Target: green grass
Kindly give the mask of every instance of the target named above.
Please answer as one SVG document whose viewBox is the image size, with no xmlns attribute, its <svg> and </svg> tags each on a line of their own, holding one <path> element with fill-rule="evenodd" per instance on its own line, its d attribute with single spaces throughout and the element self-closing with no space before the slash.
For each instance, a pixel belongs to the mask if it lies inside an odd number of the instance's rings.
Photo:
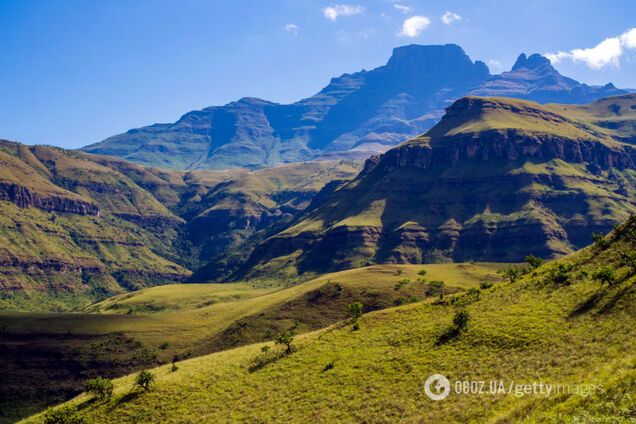
<svg viewBox="0 0 636 424">
<path fill-rule="evenodd" d="M 295 324 L 299 333 L 326 327 L 345 318 L 348 303 L 361 300 L 369 311 L 420 300 L 430 301 L 435 298 L 427 295 L 427 283 L 417 282 L 418 278 L 445 281 L 445 294 L 476 287 L 483 281 L 499 282 L 498 264 L 441 264 L 437 265 L 395 265 L 375 266 L 328 274 L 291 286 L 283 282 L 263 281 L 229 284 L 186 284 L 157 287 L 121 295 L 89 306 L 85 310 L 99 313 L 0 313 L 0 328 L 6 349 L 0 352 L 0 360 L 5 366 L 0 378 L 8 382 L 4 389 L 13 394 L 22 393 L 21 398 L 7 401 L 16 416 L 27 411 L 32 413 L 53 401 L 59 402 L 82 387 L 84 380 L 98 375 L 117 376 L 130 371 L 171 361 L 173 357 L 187 358 L 250 343 L 273 339 L 279 332 Z M 28 352 L 29 362 L 25 366 L 23 353 Z M 427 273 L 423 277 L 417 273 L 424 269 Z M 33 386 L 34 378 L 39 384 Z M 53 369 L 55 374 L 47 376 Z"/>
<path fill-rule="evenodd" d="M 636 367 L 636 342 L 633 319 L 636 313 L 636 278 L 620 260 L 620 253 L 636 248 L 636 224 L 634 220 L 631 232 L 614 233 L 610 238 L 610 247 L 591 247 L 566 258 L 543 266 L 517 282 L 498 285 L 491 289 L 445 297 L 445 301 L 417 303 L 370 313 L 362 318 L 360 331 L 352 331 L 350 323 L 344 322 L 297 338 L 295 351 L 287 356 L 271 343 L 251 345 L 181 362 L 175 373 L 167 365 L 153 370 L 158 379 L 155 388 L 147 393 L 131 393 L 133 375 L 115 380 L 115 398 L 105 403 L 91 401 L 84 394 L 71 401 L 90 422 L 279 422 L 463 422 L 486 423 L 546 422 L 565 423 L 595 422 L 632 423 L 636 417 L 636 401 L 633 396 Z M 521 385 L 538 381 L 563 385 L 602 384 L 603 394 L 586 397 L 570 394 L 547 396 L 505 394 L 461 395 L 451 393 L 447 399 L 435 403 L 428 399 L 423 390 L 424 380 L 432 373 L 444 374 L 451 380 L 501 380 Z M 454 338 L 440 344 L 440 338 L 450 327 L 455 313 L 462 308 L 470 315 L 467 329 Z M 573 284 L 558 287 L 549 280 L 550 270 L 563 263 L 574 264 Z M 616 268 L 619 283 L 603 287 L 589 277 L 599 266 L 609 264 Z M 263 345 L 271 346 L 269 353 L 260 352 Z M 36 416 L 26 422 L 37 422 Z"/>
</svg>

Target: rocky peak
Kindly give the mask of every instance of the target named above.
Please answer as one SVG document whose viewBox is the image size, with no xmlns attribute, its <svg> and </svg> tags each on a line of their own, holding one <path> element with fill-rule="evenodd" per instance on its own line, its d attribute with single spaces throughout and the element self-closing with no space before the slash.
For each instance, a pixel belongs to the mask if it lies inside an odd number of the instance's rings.
<svg viewBox="0 0 636 424">
<path fill-rule="evenodd" d="M 517 59 L 515 63 L 512 68 L 513 72 L 523 68 L 529 69 L 533 69 L 548 68 L 554 70 L 549 59 L 539 54 L 533 54 L 528 57 L 523 52 Z"/>
<path fill-rule="evenodd" d="M 416 45 L 412 44 L 395 48 L 384 70 L 404 78 L 416 78 L 422 80 L 433 78 L 445 80 L 455 80 L 459 78 L 466 78 L 479 81 L 489 77 L 488 67 L 481 61 L 473 62 L 460 46 L 454 44 L 438 45 Z"/>
</svg>

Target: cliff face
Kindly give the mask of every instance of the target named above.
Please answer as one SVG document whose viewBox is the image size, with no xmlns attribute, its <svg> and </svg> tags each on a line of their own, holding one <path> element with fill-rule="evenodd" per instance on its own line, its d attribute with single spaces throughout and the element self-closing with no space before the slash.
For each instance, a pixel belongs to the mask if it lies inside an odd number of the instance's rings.
<svg viewBox="0 0 636 424">
<path fill-rule="evenodd" d="M 78 199 L 59 196 L 53 196 L 45 197 L 35 192 L 24 186 L 14 183 L 0 181 L 0 199 L 11 202 L 22 208 L 31 207 L 51 212 L 78 214 L 81 215 L 97 215 L 99 210 L 96 204 Z"/>
<path fill-rule="evenodd" d="M 191 273 L 171 259 L 176 256 L 173 244 L 179 228 L 184 222 L 157 202 L 152 196 L 121 173 L 92 161 L 87 155 L 44 146 L 29 147 L 6 141 L 0 141 L 0 293 L 0 310 L 6 307 L 30 309 L 36 305 L 43 309 L 67 308 L 77 304 L 127 290 L 185 280 Z"/>
<path fill-rule="evenodd" d="M 608 130 L 591 123 L 598 116 L 586 115 L 589 120 L 581 120 L 583 107 L 559 115 L 559 106 L 543 107 L 532 103 L 502 99 L 482 99 L 468 98 L 457 101 L 438 125 L 427 133 L 381 155 L 370 158 L 357 178 L 333 193 L 316 209 L 309 212 L 293 226 L 266 240 L 256 249 L 238 275 L 253 275 L 262 272 L 321 272 L 376 262 L 411 263 L 448 261 L 520 261 L 529 253 L 548 258 L 568 253 L 589 243 L 593 232 L 606 232 L 636 212 L 636 147 L 616 140 Z"/>
</svg>

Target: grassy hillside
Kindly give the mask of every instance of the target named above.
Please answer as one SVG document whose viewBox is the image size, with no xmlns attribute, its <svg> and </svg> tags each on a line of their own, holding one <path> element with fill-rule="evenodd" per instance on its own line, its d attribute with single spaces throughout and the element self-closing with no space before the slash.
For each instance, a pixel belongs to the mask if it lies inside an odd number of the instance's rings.
<svg viewBox="0 0 636 424">
<path fill-rule="evenodd" d="M 293 324 L 299 333 L 326 327 L 346 317 L 348 304 L 357 300 L 364 302 L 366 310 L 374 310 L 436 297 L 440 293 L 452 293 L 458 290 L 477 287 L 484 281 L 497 282 L 501 278 L 496 272 L 499 264 L 442 264 L 421 266 L 376 266 L 330 274 L 288 287 L 272 281 L 255 281 L 231 284 L 172 285 L 147 289 L 114 297 L 87 307 L 87 313 L 46 314 L 38 313 L 0 313 L 0 336 L 4 348 L 0 353 L 0 360 L 4 365 L 0 378 L 6 383 L 0 397 L 5 400 L 0 410 L 14 411 L 10 416 L 19 416 L 60 400 L 78 392 L 86 379 L 96 375 L 118 376 L 137 369 L 171 361 L 175 356 L 185 358 L 270 339 Z M 446 286 L 431 291 L 429 281 L 442 280 Z M 426 270 L 426 276 L 420 275 L 422 269 Z"/>
<path fill-rule="evenodd" d="M 277 422 L 467 422 L 483 423 L 542 422 L 578 423 L 583 422 L 631 423 L 636 419 L 636 403 L 633 397 L 636 372 L 634 317 L 636 313 L 636 271 L 633 260 L 636 249 L 636 219 L 632 219 L 603 240 L 575 254 L 530 271 L 520 279 L 488 289 L 461 293 L 435 302 L 417 303 L 367 314 L 361 319 L 359 331 L 352 331 L 351 323 L 345 322 L 296 338 L 291 355 L 269 341 L 178 363 L 176 372 L 169 365 L 152 370 L 157 382 L 149 392 L 131 390 L 135 375 L 116 380 L 113 399 L 99 402 L 84 394 L 70 402 L 88 422 Z M 435 403 L 424 394 L 424 381 L 433 373 L 443 374 L 451 381 L 486 381 L 486 394 L 456 394 L 452 383 L 450 397 Z M 562 385 L 558 395 L 524 394 L 515 387 L 511 393 L 488 393 L 490 381 L 503 381 L 505 386 L 537 382 Z M 468 314 L 464 325 L 454 324 L 460 311 Z M 576 394 L 573 388 L 589 390 L 593 383 L 592 394 Z M 37 415 L 25 422 L 39 422 Z"/>
<path fill-rule="evenodd" d="M 88 155 L 45 146 L 28 146 L 0 140 L 0 264 L 0 309 L 37 310 L 62 310 L 80 306 L 96 299 L 146 286 L 182 281 L 190 275 L 189 271 L 178 264 L 173 245 L 182 221 L 146 191 L 126 176 L 91 160 Z"/>
<path fill-rule="evenodd" d="M 337 270 L 373 263 L 425 263 L 445 261 L 520 261 L 528 252 L 548 259 L 570 253 L 590 243 L 592 232 L 604 233 L 636 212 L 636 146 L 628 142 L 626 126 L 616 127 L 606 122 L 634 119 L 636 95 L 612 98 L 586 106 L 541 105 L 514 99 L 468 97 L 455 102 L 438 125 L 425 134 L 369 160 L 358 177 L 327 196 L 319 207 L 309 211 L 286 228 L 260 244 L 236 276 L 278 273 L 293 275 L 320 270 Z M 619 111 L 610 118 L 601 113 L 602 109 Z"/>
<path fill-rule="evenodd" d="M 218 280 L 234 268 L 234 263 L 250 253 L 252 247 L 271 227 L 280 228 L 308 204 L 316 193 L 332 179 L 351 179 L 359 170 L 357 163 L 330 161 L 289 165 L 253 172 L 245 170 L 176 172 L 144 167 L 115 158 L 94 155 L 47 146 L 28 146 L 0 139 L 0 264 L 0 310 L 55 311 L 77 309 L 95 300 L 145 287 L 184 281 L 200 266 L 212 262 L 198 281 Z"/>
</svg>

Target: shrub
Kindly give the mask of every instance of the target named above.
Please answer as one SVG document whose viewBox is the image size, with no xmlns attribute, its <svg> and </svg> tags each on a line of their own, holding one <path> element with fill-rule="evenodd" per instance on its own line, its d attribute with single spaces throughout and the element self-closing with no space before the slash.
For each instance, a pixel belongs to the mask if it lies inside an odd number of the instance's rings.
<svg viewBox="0 0 636 424">
<path fill-rule="evenodd" d="M 616 283 L 616 273 L 613 267 L 609 266 L 603 266 L 593 273 L 592 278 L 602 284 L 606 284 L 611 285 Z"/>
<path fill-rule="evenodd" d="M 351 318 L 353 322 L 353 330 L 356 331 L 360 329 L 359 321 L 363 314 L 363 304 L 360 302 L 353 302 L 348 305 L 348 313 Z"/>
<path fill-rule="evenodd" d="M 444 286 L 446 286 L 444 282 L 440 280 L 433 280 L 428 283 L 428 288 L 426 294 L 430 296 L 435 296 L 441 294 Z"/>
<path fill-rule="evenodd" d="M 398 291 L 402 289 L 402 288 L 410 283 L 410 280 L 408 279 L 404 279 L 399 281 L 395 284 L 394 289 L 396 291 Z"/>
<path fill-rule="evenodd" d="M 484 289 L 482 290 L 488 289 L 492 287 L 493 287 L 493 282 L 487 281 L 484 281 L 480 282 L 480 289 Z"/>
<path fill-rule="evenodd" d="M 266 353 L 270 350 L 270 346 L 266 345 L 261 347 L 261 352 Z"/>
<path fill-rule="evenodd" d="M 512 283 L 516 281 L 525 273 L 525 269 L 522 267 L 514 265 L 511 265 L 499 271 L 504 277 L 507 280 Z"/>
<path fill-rule="evenodd" d="M 418 275 L 423 276 L 425 276 L 427 273 L 428 272 L 424 269 L 420 269 L 422 270 L 418 271 Z"/>
<path fill-rule="evenodd" d="M 632 250 L 631 250 L 627 252 L 623 252 L 621 255 L 621 260 L 624 265 L 630 268 L 630 274 L 636 274 L 636 251 Z"/>
<path fill-rule="evenodd" d="M 87 393 L 91 393 L 95 395 L 95 397 L 101 400 L 109 399 L 112 397 L 113 389 L 113 384 L 111 380 L 106 378 L 98 377 L 93 379 L 88 380 L 85 385 L 85 390 Z"/>
<path fill-rule="evenodd" d="M 561 286 L 566 285 L 570 285 L 572 282 L 572 275 L 573 265 L 569 264 L 559 263 L 556 267 L 550 268 L 547 274 L 547 282 L 553 284 Z"/>
<path fill-rule="evenodd" d="M 436 343 L 438 345 L 444 344 L 456 338 L 467 328 L 469 320 L 469 315 L 467 311 L 461 310 L 454 315 L 452 326 L 439 336 Z"/>
<path fill-rule="evenodd" d="M 463 310 L 457 312 L 453 320 L 453 327 L 459 332 L 463 331 L 467 326 L 468 324 L 469 319 L 469 315 L 467 311 Z"/>
<path fill-rule="evenodd" d="M 280 345 L 285 345 L 285 354 L 290 354 L 293 350 L 293 345 L 294 335 L 293 330 L 288 329 L 279 334 L 275 341 L 275 344 Z"/>
<path fill-rule="evenodd" d="M 360 302 L 353 302 L 348 305 L 348 311 L 349 315 L 353 320 L 357 320 L 361 318 L 363 314 L 363 304 Z"/>
<path fill-rule="evenodd" d="M 531 269 L 535 269 L 539 267 L 543 264 L 544 260 L 533 255 L 528 255 L 525 257 L 525 261 L 530 265 Z"/>
<path fill-rule="evenodd" d="M 403 270 L 401 269 L 397 269 L 396 271 L 396 275 L 400 276 L 401 274 L 402 276 Z"/>
<path fill-rule="evenodd" d="M 179 368 L 175 362 L 173 362 L 171 368 L 171 372 L 176 372 Z"/>
<path fill-rule="evenodd" d="M 134 385 L 136 387 L 142 388 L 143 390 L 148 391 L 152 388 L 155 380 L 155 376 L 151 372 L 147 370 L 142 370 L 137 376 Z"/>
<path fill-rule="evenodd" d="M 593 241 L 594 245 L 600 248 L 601 249 L 608 247 L 609 243 L 606 239 L 604 235 L 601 233 L 595 233 L 593 232 L 591 236 Z"/>
<path fill-rule="evenodd" d="M 79 414 L 76 406 L 72 405 L 66 405 L 54 409 L 50 409 L 45 413 L 44 418 L 44 424 L 82 424 L 86 422 L 83 416 Z"/>
</svg>

